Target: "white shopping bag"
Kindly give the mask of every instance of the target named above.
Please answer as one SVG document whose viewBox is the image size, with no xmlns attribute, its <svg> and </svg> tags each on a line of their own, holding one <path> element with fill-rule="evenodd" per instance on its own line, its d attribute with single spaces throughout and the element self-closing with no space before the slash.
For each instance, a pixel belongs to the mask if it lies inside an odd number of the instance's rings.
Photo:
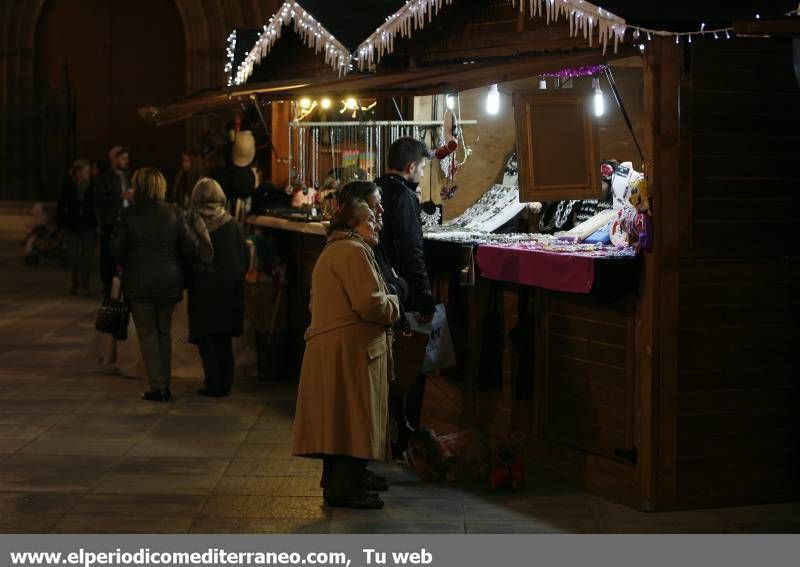
<svg viewBox="0 0 800 567">
<path fill-rule="evenodd" d="M 444 305 L 438 303 L 431 323 L 421 324 L 416 320 L 416 313 L 406 313 L 411 330 L 428 334 L 429 340 L 422 368 L 422 373 L 427 373 L 432 371 L 451 367 L 456 364 L 456 359 Z"/>
</svg>

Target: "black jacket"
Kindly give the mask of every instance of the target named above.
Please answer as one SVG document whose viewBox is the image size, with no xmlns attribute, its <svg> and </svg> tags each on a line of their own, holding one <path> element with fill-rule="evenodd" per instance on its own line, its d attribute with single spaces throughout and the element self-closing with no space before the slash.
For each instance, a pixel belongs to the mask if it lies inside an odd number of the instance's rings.
<svg viewBox="0 0 800 567">
<path fill-rule="evenodd" d="M 127 300 L 160 299 L 180 300 L 184 287 L 183 265 L 190 265 L 197 257 L 197 242 L 189 233 L 182 213 L 170 204 L 155 200 L 140 200 L 134 205 L 122 210 L 111 239 L 111 252 L 118 264 L 123 265 L 123 288 Z"/>
<path fill-rule="evenodd" d="M 194 342 L 209 335 L 220 334 L 239 336 L 243 333 L 244 306 L 244 279 L 247 263 L 245 242 L 241 227 L 236 222 L 231 220 L 210 233 L 214 254 L 213 264 L 195 264 L 189 274 L 188 289 L 189 341 Z"/>
<path fill-rule="evenodd" d="M 406 309 L 431 314 L 435 309 L 435 301 L 432 296 L 430 283 L 424 256 L 422 231 L 419 215 L 419 203 L 415 191 L 407 185 L 402 177 L 396 174 L 389 174 L 380 177 L 374 181 L 382 189 L 383 223 L 380 239 L 386 258 L 397 274 L 407 282 L 411 290 L 411 300 Z"/>
<path fill-rule="evenodd" d="M 122 181 L 112 167 L 109 170 L 95 179 L 95 183 L 93 195 L 96 216 L 98 224 L 102 226 L 107 226 L 115 223 L 123 206 L 122 191 Z M 127 176 L 127 173 L 122 174 Z"/>
<path fill-rule="evenodd" d="M 255 175 L 250 167 L 243 167 L 233 166 L 229 168 L 218 168 L 212 171 L 211 177 L 219 183 L 225 194 L 228 201 L 228 208 L 232 213 L 235 209 L 235 200 L 240 199 L 245 200 L 254 196 L 256 191 L 255 182 Z"/>
<path fill-rule="evenodd" d="M 411 304 L 411 290 L 408 284 L 402 277 L 398 276 L 390 264 L 381 245 L 377 245 L 373 250 L 378 265 L 391 294 L 397 295 L 402 307 L 405 311 Z"/>
<path fill-rule="evenodd" d="M 74 232 L 84 232 L 96 230 L 97 223 L 94 210 L 93 193 L 93 188 L 91 184 L 85 191 L 83 200 L 78 199 L 78 190 L 72 179 L 68 176 L 63 184 L 57 207 L 57 225 L 59 229 Z"/>
</svg>

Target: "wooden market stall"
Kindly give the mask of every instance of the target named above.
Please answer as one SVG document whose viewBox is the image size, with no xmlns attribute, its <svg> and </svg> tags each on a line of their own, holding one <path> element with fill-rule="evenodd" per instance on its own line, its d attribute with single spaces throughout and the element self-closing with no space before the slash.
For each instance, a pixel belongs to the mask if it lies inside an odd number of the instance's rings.
<svg viewBox="0 0 800 567">
<path fill-rule="evenodd" d="M 579 290 L 547 282 L 532 286 L 510 274 L 476 278 L 474 286 L 458 286 L 458 275 L 483 256 L 508 253 L 487 243 L 428 241 L 431 274 L 448 305 L 461 371 L 432 378 L 426 420 L 436 431 L 475 426 L 496 436 L 522 439 L 530 466 L 593 492 L 648 511 L 795 499 L 800 493 L 800 375 L 792 351 L 798 340 L 800 261 L 792 239 L 796 231 L 800 98 L 791 41 L 785 37 L 740 37 L 722 40 L 698 34 L 689 40 L 656 34 L 633 41 L 624 19 L 581 2 L 596 20 L 586 33 L 549 2 L 453 2 L 426 2 L 425 25 L 399 24 L 397 35 L 368 37 L 354 52 L 354 69 L 344 75 L 298 78 L 269 57 L 271 83 L 250 83 L 158 109 L 156 119 L 165 122 L 205 111 L 253 103 L 266 110 L 270 101 L 355 95 L 385 100 L 463 92 L 496 84 L 513 98 L 516 148 L 520 167 L 520 199 L 528 201 L 580 198 L 598 184 L 589 176 L 582 187 L 558 188 L 555 181 L 544 194 L 531 168 L 546 151 L 535 136 L 566 137 L 564 143 L 588 148 L 597 142 L 588 130 L 548 127 L 544 133 L 524 119 L 545 93 L 532 93 L 530 80 L 547 73 L 593 65 L 631 69 L 622 98 L 632 110 L 630 132 L 619 119 L 605 124 L 605 135 L 629 152 L 624 158 L 643 167 L 652 196 L 653 248 L 633 259 L 581 259 L 587 286 Z M 292 334 L 302 335 L 311 269 L 324 241 L 319 228 L 260 216 L 250 222 L 289 233 L 295 266 Z M 500 379 L 487 383 L 480 364 L 488 304 L 499 314 L 502 353 Z M 513 261 L 545 271 L 555 269 L 539 256 L 515 255 Z M 575 170 L 589 173 L 602 156 L 589 152 L 591 160 L 570 156 Z M 465 201 L 475 201 L 488 185 L 464 181 Z M 476 165 L 475 177 L 498 161 L 496 157 Z M 277 141 L 281 123 L 272 112 L 272 135 Z M 576 106 L 589 93 L 576 82 Z M 629 132 L 637 133 L 644 159 L 640 159 Z M 571 10 L 579 2 L 563 1 Z"/>
</svg>

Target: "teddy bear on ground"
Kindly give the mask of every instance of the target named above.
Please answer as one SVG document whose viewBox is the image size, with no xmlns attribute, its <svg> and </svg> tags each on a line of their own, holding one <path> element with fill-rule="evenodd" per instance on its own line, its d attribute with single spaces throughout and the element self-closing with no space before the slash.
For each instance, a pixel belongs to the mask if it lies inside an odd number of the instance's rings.
<svg viewBox="0 0 800 567">
<path fill-rule="evenodd" d="M 518 444 L 510 441 L 504 441 L 497 444 L 493 454 L 493 467 L 488 480 L 488 488 L 493 491 L 502 488 L 509 489 L 516 492 L 523 485 L 525 476 L 523 451 Z"/>
<path fill-rule="evenodd" d="M 484 437 L 471 431 L 463 431 L 445 435 L 437 435 L 434 431 L 421 427 L 411 433 L 406 458 L 407 465 L 414 470 L 423 481 L 430 482 L 446 481 L 450 482 L 473 481 L 483 481 L 488 477 L 490 461 L 488 447 Z"/>
</svg>

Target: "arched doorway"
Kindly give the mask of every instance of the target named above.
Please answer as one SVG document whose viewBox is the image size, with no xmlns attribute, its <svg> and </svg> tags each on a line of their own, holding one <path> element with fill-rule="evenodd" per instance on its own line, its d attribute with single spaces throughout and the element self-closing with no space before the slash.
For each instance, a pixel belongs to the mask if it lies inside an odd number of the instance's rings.
<svg viewBox="0 0 800 567">
<path fill-rule="evenodd" d="M 139 118 L 137 108 L 149 102 L 175 99 L 184 95 L 186 52 L 183 23 L 173 0 L 47 0 L 37 23 L 35 72 L 36 87 L 48 102 L 48 142 L 43 147 L 47 173 L 47 195 L 54 198 L 63 175 L 65 162 L 76 157 L 85 157 L 93 160 L 105 158 L 110 147 L 117 144 L 130 146 L 133 167 L 148 165 L 159 167 L 171 180 L 180 161 L 180 153 L 186 142 L 184 125 L 179 124 L 157 128 Z M 68 78 L 74 102 L 74 149 L 66 139 L 62 113 L 66 113 L 64 92 L 65 74 Z"/>
</svg>

